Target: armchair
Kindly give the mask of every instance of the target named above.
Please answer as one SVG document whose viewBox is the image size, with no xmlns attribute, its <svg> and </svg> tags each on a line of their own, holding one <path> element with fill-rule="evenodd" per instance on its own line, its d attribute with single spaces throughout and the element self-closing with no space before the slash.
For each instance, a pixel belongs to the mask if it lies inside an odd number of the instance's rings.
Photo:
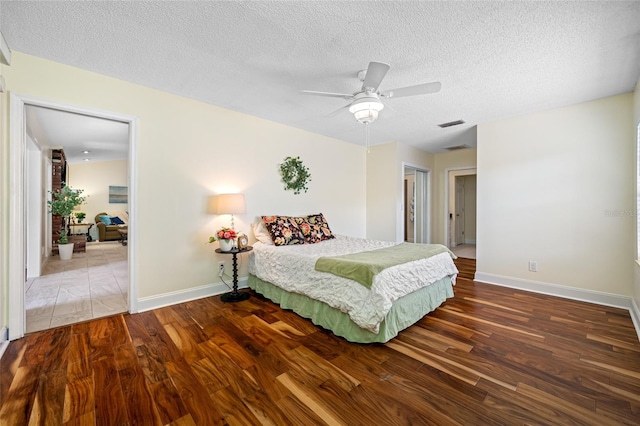
<svg viewBox="0 0 640 426">
<path fill-rule="evenodd" d="M 100 220 L 100 216 L 117 216 L 115 215 L 111 215 L 105 212 L 100 212 L 95 217 L 95 223 L 98 230 L 98 239 L 100 242 L 105 241 L 118 241 L 122 239 L 121 235 L 118 231 L 118 229 L 125 228 L 127 227 L 126 222 L 126 216 L 116 215 L 125 221 L 125 225 L 107 225 Z"/>
</svg>

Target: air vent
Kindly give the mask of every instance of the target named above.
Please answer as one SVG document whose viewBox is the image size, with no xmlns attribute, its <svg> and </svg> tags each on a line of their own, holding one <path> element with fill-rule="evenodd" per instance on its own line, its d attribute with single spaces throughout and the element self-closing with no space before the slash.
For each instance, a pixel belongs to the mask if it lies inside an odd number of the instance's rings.
<svg viewBox="0 0 640 426">
<path fill-rule="evenodd" d="M 459 150 L 471 148 L 467 145 L 458 145 L 456 146 L 446 147 L 445 149 L 449 151 L 454 151 Z"/>
<path fill-rule="evenodd" d="M 458 120 L 454 121 L 440 124 L 438 126 L 442 128 L 445 128 L 460 125 L 466 123 L 462 120 Z"/>
</svg>

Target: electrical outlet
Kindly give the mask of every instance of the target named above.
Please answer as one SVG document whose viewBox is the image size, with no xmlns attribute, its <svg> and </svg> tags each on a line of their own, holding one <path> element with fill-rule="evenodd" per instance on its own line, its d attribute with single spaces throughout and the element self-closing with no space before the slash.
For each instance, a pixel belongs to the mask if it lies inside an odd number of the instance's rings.
<svg viewBox="0 0 640 426">
<path fill-rule="evenodd" d="M 225 269 L 225 263 L 223 261 L 219 261 L 221 262 L 218 262 L 219 266 L 218 276 L 221 277 L 224 275 Z"/>
<path fill-rule="evenodd" d="M 529 261 L 529 271 L 533 272 L 537 272 L 537 270 L 538 266 L 536 261 Z"/>
</svg>

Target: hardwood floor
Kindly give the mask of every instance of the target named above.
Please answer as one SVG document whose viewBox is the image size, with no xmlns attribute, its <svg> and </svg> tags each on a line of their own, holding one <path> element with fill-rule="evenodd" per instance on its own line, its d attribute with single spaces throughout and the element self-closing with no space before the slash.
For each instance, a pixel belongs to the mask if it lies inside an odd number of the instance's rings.
<svg viewBox="0 0 640 426">
<path fill-rule="evenodd" d="M 571 424 L 594 425 L 639 424 L 640 414 L 640 344 L 627 311 L 472 282 L 475 260 L 458 259 L 461 273 L 452 299 L 386 344 L 362 345 L 349 343 L 258 296 L 236 304 L 223 304 L 217 296 L 134 315 L 125 314 L 34 333 L 10 344 L 0 363 L 0 425 L 45 424 L 96 425 L 214 425 L 219 424 L 242 425 L 434 425 L 523 424 L 548 425 Z"/>
</svg>

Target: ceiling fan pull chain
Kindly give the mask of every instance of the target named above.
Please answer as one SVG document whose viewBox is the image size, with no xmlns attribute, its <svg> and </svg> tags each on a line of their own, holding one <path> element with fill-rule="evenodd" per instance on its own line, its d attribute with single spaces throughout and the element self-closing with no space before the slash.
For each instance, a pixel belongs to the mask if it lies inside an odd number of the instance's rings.
<svg viewBox="0 0 640 426">
<path fill-rule="evenodd" d="M 366 148 L 367 152 L 368 155 L 370 152 L 370 131 L 369 127 L 370 123 L 365 121 L 366 144 Z"/>
</svg>

